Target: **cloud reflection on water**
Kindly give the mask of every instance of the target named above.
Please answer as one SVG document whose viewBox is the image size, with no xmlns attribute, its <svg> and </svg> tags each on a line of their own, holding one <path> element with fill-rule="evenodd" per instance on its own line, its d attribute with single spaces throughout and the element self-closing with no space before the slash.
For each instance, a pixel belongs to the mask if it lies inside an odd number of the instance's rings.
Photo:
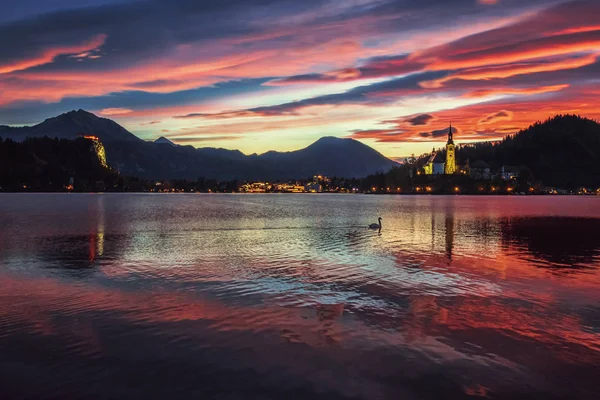
<svg viewBox="0 0 600 400">
<path fill-rule="evenodd" d="M 600 362 L 600 283 L 597 214 L 587 212 L 590 199 L 552 198 L 552 202 L 579 202 L 576 215 L 555 216 L 557 207 L 546 198 L 532 198 L 526 213 L 518 198 L 320 196 L 262 196 L 245 203 L 246 196 L 166 196 L 78 195 L 61 197 L 62 204 L 23 196 L 16 202 L 3 202 L 0 256 L 0 338 L 12 347 L 0 345 L 0 352 L 6 360 L 29 359 L 26 370 L 48 362 L 49 369 L 34 372 L 47 381 L 52 371 L 62 374 L 75 359 L 83 363 L 79 381 L 96 383 L 105 378 L 89 375 L 93 359 L 102 364 L 113 380 L 119 371 L 146 376 L 151 372 L 116 367 L 114 356 L 127 366 L 140 353 L 178 369 L 207 357 L 215 368 L 232 374 L 234 382 L 245 373 L 259 373 L 261 382 L 273 389 L 291 380 L 315 393 L 354 394 L 364 398 L 392 398 L 400 393 L 431 399 L 445 392 L 457 397 L 474 392 L 504 397 L 517 393 L 567 395 L 566 387 L 544 377 L 558 375 L 570 384 L 573 398 L 583 398 L 597 388 L 592 376 Z M 56 349 L 65 364 L 53 365 L 47 354 L 27 351 L 39 346 Z M 365 228 L 372 215 L 382 215 L 386 223 L 380 235 Z M 26 207 L 28 202 L 47 201 L 45 213 Z M 206 379 L 210 366 L 201 364 L 196 373 Z M 184 375 L 176 379 L 185 387 L 195 387 Z M 255 199 L 271 202 L 267 208 L 252 204 Z M 586 232 L 590 235 L 577 241 L 577 232 Z M 7 369 L 11 376 L 21 376 L 17 370 Z M 264 370 L 270 370 L 273 378 L 267 379 Z M 551 227 L 551 240 L 543 240 Z"/>
</svg>

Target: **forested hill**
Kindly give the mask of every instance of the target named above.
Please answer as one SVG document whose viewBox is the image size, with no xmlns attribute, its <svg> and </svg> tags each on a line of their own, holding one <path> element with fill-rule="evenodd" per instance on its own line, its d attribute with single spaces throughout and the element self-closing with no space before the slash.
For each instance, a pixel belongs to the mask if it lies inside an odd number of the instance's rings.
<svg viewBox="0 0 600 400">
<path fill-rule="evenodd" d="M 73 140 L 41 138 L 28 139 L 22 142 L 0 139 L 0 191 L 20 191 L 24 190 L 45 191 L 65 190 L 69 184 L 73 183 L 76 190 L 84 191 L 95 190 L 104 190 L 106 181 L 111 184 L 119 179 L 118 175 L 104 165 L 95 151 L 92 141 L 82 138 Z"/>
<path fill-rule="evenodd" d="M 486 188 L 493 186 L 500 187 L 507 182 L 502 183 L 499 176 L 500 170 L 503 166 L 515 167 L 519 172 L 518 186 L 519 191 L 526 191 L 531 187 L 552 187 L 570 190 L 576 190 L 582 187 L 593 189 L 600 187 L 600 124 L 593 120 L 573 115 L 558 115 L 543 122 L 538 122 L 498 142 L 486 142 L 457 146 L 457 161 L 459 168 L 463 171 L 468 161 L 471 166 L 485 164 L 489 167 L 491 179 Z M 461 193 L 478 193 L 481 182 L 477 183 L 476 178 L 459 174 L 451 176 L 443 175 L 433 176 L 419 175 L 413 173 L 420 170 L 427 161 L 430 155 L 423 155 L 417 158 L 408 158 L 403 165 L 384 174 L 371 175 L 363 180 L 363 188 L 371 190 L 375 188 L 400 187 L 409 191 L 414 187 L 420 185 L 431 185 L 434 192 L 439 193 L 452 192 L 457 185 L 461 187 Z M 445 150 L 440 149 L 441 158 L 445 159 Z"/>
<path fill-rule="evenodd" d="M 492 168 L 507 165 L 519 167 L 527 167 L 535 180 L 540 181 L 545 185 L 563 188 L 596 187 L 600 185 L 600 124 L 595 121 L 575 115 L 559 115 L 542 122 L 538 122 L 521 131 L 514 135 L 509 136 L 497 143 L 482 143 L 474 145 L 461 146 L 457 153 L 458 162 L 462 164 L 468 159 L 471 164 L 479 160 L 484 161 L 489 164 Z"/>
</svg>

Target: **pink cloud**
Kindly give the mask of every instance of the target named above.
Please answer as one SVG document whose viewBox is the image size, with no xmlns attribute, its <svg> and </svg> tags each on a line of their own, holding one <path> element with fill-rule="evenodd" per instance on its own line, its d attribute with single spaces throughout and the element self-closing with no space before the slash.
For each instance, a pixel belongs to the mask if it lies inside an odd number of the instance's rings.
<svg viewBox="0 0 600 400">
<path fill-rule="evenodd" d="M 46 49 L 40 54 L 34 57 L 14 62 L 4 64 L 0 64 L 0 74 L 6 74 L 18 71 L 26 70 L 30 68 L 50 63 L 54 61 L 54 59 L 60 55 L 64 55 L 75 54 L 77 59 L 84 53 L 95 49 L 103 45 L 107 37 L 106 35 L 100 34 L 85 42 L 79 44 L 67 46 L 62 46 Z"/>
<path fill-rule="evenodd" d="M 533 95 L 546 93 L 559 91 L 567 88 L 570 86 L 567 84 L 560 84 L 562 85 L 544 86 L 539 87 L 517 88 L 506 87 L 502 88 L 497 88 L 474 90 L 463 95 L 463 97 L 470 98 L 482 98 L 500 95 Z"/>
<path fill-rule="evenodd" d="M 545 37 L 503 46 L 482 50 L 468 51 L 451 56 L 416 55 L 417 59 L 422 58 L 433 58 L 432 62 L 426 68 L 430 70 L 442 70 L 481 67 L 486 65 L 505 64 L 547 57 L 551 57 L 592 51 L 597 52 L 600 47 L 600 31 L 596 32 L 582 32 L 573 34 Z"/>
<path fill-rule="evenodd" d="M 539 60 L 527 63 L 505 64 L 479 68 L 468 69 L 451 74 L 446 77 L 432 81 L 425 81 L 420 83 L 420 86 L 427 88 L 441 88 L 445 82 L 457 79 L 464 80 L 483 80 L 507 78 L 514 76 L 545 72 L 549 72 L 562 70 L 575 69 L 595 63 L 598 57 L 597 53 L 588 55 L 575 57 L 567 57 L 557 60 Z"/>
</svg>

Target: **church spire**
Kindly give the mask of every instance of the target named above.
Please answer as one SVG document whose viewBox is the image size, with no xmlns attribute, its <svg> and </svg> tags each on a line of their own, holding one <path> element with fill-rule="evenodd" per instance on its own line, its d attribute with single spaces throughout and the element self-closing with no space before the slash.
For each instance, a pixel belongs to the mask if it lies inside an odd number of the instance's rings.
<svg viewBox="0 0 600 400">
<path fill-rule="evenodd" d="M 444 173 L 449 175 L 456 173 L 456 162 L 455 145 L 453 141 L 453 132 L 451 122 L 448 133 L 448 141 L 446 145 L 446 159 L 444 167 Z"/>
</svg>

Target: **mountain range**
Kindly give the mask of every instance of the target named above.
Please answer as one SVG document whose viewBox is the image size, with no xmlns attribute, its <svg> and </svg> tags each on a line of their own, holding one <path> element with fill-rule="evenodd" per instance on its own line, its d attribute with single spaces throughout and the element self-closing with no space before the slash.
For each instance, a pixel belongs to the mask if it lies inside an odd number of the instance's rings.
<svg viewBox="0 0 600 400">
<path fill-rule="evenodd" d="M 122 174 L 151 179 L 195 179 L 202 177 L 224 180 L 238 179 L 245 180 L 256 180 L 260 179 L 281 180 L 306 178 L 318 174 L 330 176 L 361 177 L 378 172 L 386 172 L 398 164 L 366 145 L 349 138 L 323 137 L 304 149 L 288 152 L 269 151 L 263 154 L 246 155 L 238 150 L 230 150 L 219 148 L 195 148 L 189 145 L 185 146 L 178 145 L 163 136 L 153 142 L 144 141 L 110 119 L 102 118 L 83 110 L 69 112 L 46 120 L 34 126 L 18 127 L 0 126 L 0 137 L 17 141 L 39 137 L 74 139 L 83 134 L 97 136 L 105 146 L 108 164 Z"/>
</svg>

